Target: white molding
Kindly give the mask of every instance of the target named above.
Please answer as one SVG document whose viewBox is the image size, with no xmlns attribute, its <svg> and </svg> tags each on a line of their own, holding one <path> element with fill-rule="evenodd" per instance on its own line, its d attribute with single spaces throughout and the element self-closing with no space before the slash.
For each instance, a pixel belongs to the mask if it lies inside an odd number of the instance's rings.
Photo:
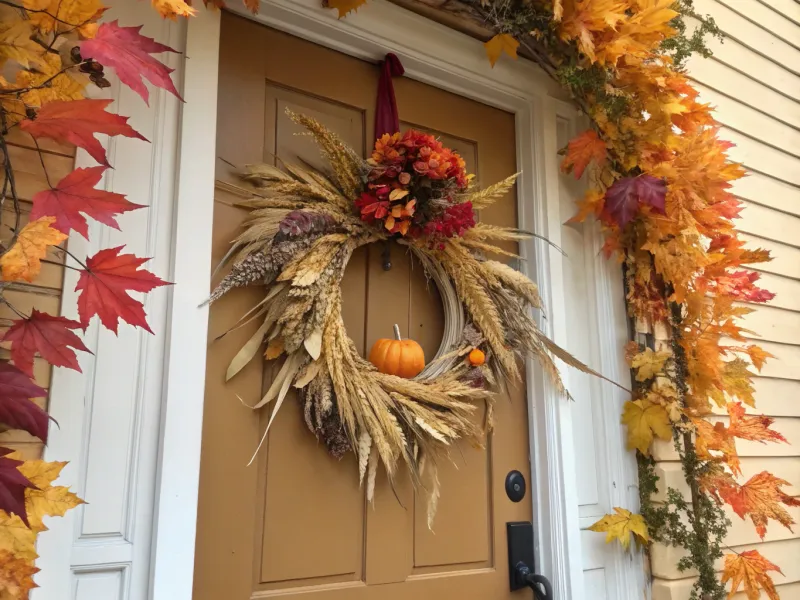
<svg viewBox="0 0 800 600">
<path fill-rule="evenodd" d="M 171 279 L 176 282 L 171 299 L 169 332 L 162 407 L 161 442 L 152 560 L 151 600 L 191 600 L 194 568 L 196 525 L 205 380 L 208 316 L 208 306 L 199 307 L 209 292 L 213 213 L 220 17 L 219 12 L 200 9 L 198 16 L 189 20 L 186 40 L 183 95 L 186 101 L 181 115 Z"/>
</svg>

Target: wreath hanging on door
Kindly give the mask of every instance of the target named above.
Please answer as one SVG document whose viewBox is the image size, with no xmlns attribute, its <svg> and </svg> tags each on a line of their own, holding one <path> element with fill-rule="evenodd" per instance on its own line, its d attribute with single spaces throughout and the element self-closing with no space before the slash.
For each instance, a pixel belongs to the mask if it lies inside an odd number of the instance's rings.
<svg viewBox="0 0 800 600">
<path fill-rule="evenodd" d="M 518 241 L 530 236 L 525 231 L 475 222 L 475 211 L 489 206 L 512 189 L 516 175 L 481 190 L 475 187 L 462 158 L 430 135 L 415 131 L 383 135 L 366 161 L 314 119 L 287 111 L 288 118 L 309 130 L 331 168 L 326 175 L 305 165 L 285 164 L 285 171 L 267 164 L 248 165 L 241 177 L 254 186 L 252 199 L 236 204 L 252 210 L 225 260 L 234 264 L 209 298 L 212 302 L 236 287 L 266 285 L 265 297 L 239 321 L 259 321 L 261 326 L 236 355 L 227 370 L 227 380 L 234 376 L 266 346 L 266 360 L 285 359 L 265 395 L 253 408 L 274 405 L 262 442 L 292 386 L 298 390 L 307 426 L 336 458 L 351 450 L 357 454 L 360 482 L 367 481 L 367 497 L 372 500 L 377 463 L 382 462 L 391 481 L 401 462 L 406 465 L 415 483 L 430 477 L 429 526 L 434 513 L 439 484 L 432 458 L 442 455 L 460 438 L 479 444 L 492 426 L 493 389 L 519 378 L 518 358 L 535 357 L 561 393 L 566 393 L 552 355 L 586 372 L 592 371 L 545 337 L 529 312 L 542 307 L 536 284 L 519 272 L 487 255 L 514 256 L 494 244 L 499 241 Z M 415 342 L 388 339 L 377 342 L 368 360 L 360 356 L 345 330 L 342 316 L 341 281 L 352 252 L 363 245 L 395 239 L 417 258 L 443 297 L 445 329 L 439 352 L 426 365 Z M 484 419 L 476 412 L 485 405 Z"/>
</svg>

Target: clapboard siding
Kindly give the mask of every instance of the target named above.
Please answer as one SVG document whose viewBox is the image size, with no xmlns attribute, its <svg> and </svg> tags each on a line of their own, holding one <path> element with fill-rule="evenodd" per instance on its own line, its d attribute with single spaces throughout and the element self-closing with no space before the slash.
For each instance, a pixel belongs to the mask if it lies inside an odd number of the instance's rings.
<svg viewBox="0 0 800 600">
<path fill-rule="evenodd" d="M 701 84 L 695 84 L 700 94 L 699 100 L 714 107 L 715 111 L 715 118 L 719 123 L 727 128 L 739 131 L 744 134 L 784 151 L 796 157 L 800 157 L 800 128 L 786 127 L 786 123 L 780 120 L 780 115 L 766 112 L 762 109 L 755 108 L 727 95 Z"/>
<path fill-rule="evenodd" d="M 741 460 L 742 482 L 765 470 L 789 482 L 784 491 L 792 495 L 800 495 L 800 4 L 793 0 L 695 0 L 696 11 L 712 15 L 725 34 L 724 42 L 711 41 L 715 56 L 709 59 L 692 58 L 688 70 L 700 93 L 700 100 L 715 107 L 721 137 L 735 144 L 729 151 L 731 158 L 743 164 L 749 175 L 733 184 L 732 192 L 742 200 L 743 210 L 737 224 L 748 247 L 769 249 L 775 259 L 770 263 L 753 266 L 762 275 L 760 284 L 778 295 L 766 305 L 748 305 L 756 310 L 745 317 L 742 325 L 751 331 L 744 334 L 774 356 L 754 379 L 756 408 L 746 407 L 750 414 L 767 414 L 776 420 L 772 428 L 783 434 L 789 443 L 764 443 L 736 440 Z M 771 520 L 763 542 L 751 524 L 728 510 L 732 524 L 725 543 L 738 551 L 756 549 L 784 570 L 773 578 L 784 600 L 800 598 L 800 525 L 792 531 Z M 652 550 L 653 600 L 687 600 L 696 573 L 677 571 L 680 549 L 657 546 Z M 658 442 L 653 447 L 661 489 L 654 500 L 663 501 L 668 486 L 689 493 L 673 443 Z M 729 419 L 724 408 L 716 407 L 710 420 L 728 425 Z M 786 510 L 800 523 L 800 508 L 793 507 Z"/>
<path fill-rule="evenodd" d="M 718 0 L 720 4 L 772 32 L 776 38 L 796 48 L 800 48 L 800 26 L 760 1 L 724 0 Z"/>
<path fill-rule="evenodd" d="M 800 26 L 800 4 L 798 4 L 797 0 L 756 0 L 759 2 L 769 7 L 775 11 L 789 19 L 796 24 Z M 741 0 L 734 0 L 738 2 Z"/>
</svg>

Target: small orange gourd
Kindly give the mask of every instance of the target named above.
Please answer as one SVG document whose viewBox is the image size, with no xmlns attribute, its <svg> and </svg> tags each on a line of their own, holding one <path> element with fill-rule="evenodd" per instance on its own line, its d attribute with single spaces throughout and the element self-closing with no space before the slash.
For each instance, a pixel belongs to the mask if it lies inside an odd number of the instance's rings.
<svg viewBox="0 0 800 600">
<path fill-rule="evenodd" d="M 398 325 L 394 325 L 395 339 L 382 338 L 375 342 L 369 354 L 369 361 L 376 366 L 379 372 L 409 379 L 419 374 L 425 367 L 424 351 L 418 343 L 410 339 L 401 339 L 400 331 Z"/>
<path fill-rule="evenodd" d="M 477 348 L 475 348 L 469 353 L 468 358 L 471 365 L 476 367 L 481 366 L 485 363 L 485 356 L 484 352 Z"/>
</svg>

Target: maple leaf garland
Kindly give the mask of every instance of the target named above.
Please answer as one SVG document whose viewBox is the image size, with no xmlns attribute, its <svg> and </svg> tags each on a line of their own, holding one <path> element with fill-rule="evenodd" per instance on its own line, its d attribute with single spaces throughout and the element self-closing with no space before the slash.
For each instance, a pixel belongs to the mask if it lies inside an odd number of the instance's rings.
<svg viewBox="0 0 800 600">
<path fill-rule="evenodd" d="M 85 150 L 99 163 L 105 166 L 110 166 L 107 161 L 105 149 L 95 137 L 96 134 L 119 135 L 149 141 L 127 124 L 128 118 L 106 112 L 105 109 L 114 101 L 110 99 L 83 99 L 66 101 L 57 100 L 44 104 L 38 111 L 35 120 L 25 119 L 20 124 L 21 129 L 36 138 L 50 138 L 56 141 L 72 144 Z"/>
<path fill-rule="evenodd" d="M 141 27 L 119 27 L 117 20 L 101 24 L 94 38 L 82 42 L 80 49 L 82 57 L 92 59 L 106 66 L 114 68 L 120 80 L 138 94 L 149 104 L 149 92 L 141 78 L 146 78 L 154 85 L 164 89 L 181 99 L 170 76 L 174 69 L 169 68 L 150 55 L 155 53 L 170 52 L 178 52 L 172 48 L 140 34 Z"/>
<path fill-rule="evenodd" d="M 72 331 L 83 327 L 81 323 L 59 316 L 53 316 L 33 309 L 29 318 L 16 320 L 4 336 L 2 341 L 11 342 L 11 357 L 17 367 L 26 374 L 33 378 L 33 358 L 37 352 L 47 361 L 54 366 L 62 366 L 81 371 L 75 352 L 70 347 L 86 352 L 90 352 L 81 339 Z"/>
<path fill-rule="evenodd" d="M 756 550 L 752 550 L 734 554 L 726 554 L 721 582 L 731 581 L 731 590 L 729 598 L 737 592 L 743 583 L 748 600 L 758 600 L 761 596 L 760 590 L 763 589 L 771 600 L 779 600 L 779 595 L 772 580 L 768 574 L 769 570 L 783 574 L 780 568 L 766 559 Z"/>
<path fill-rule="evenodd" d="M 75 290 L 81 292 L 78 298 L 78 311 L 81 322 L 87 325 L 92 316 L 97 315 L 106 328 L 116 333 L 119 319 L 153 333 L 146 321 L 143 304 L 128 295 L 127 291 L 148 292 L 158 287 L 169 284 L 148 271 L 138 268 L 150 259 L 128 254 L 120 254 L 123 246 L 100 251 L 86 260 L 86 267 L 82 270 Z"/>
<path fill-rule="evenodd" d="M 125 195 L 94 188 L 100 181 L 107 167 L 100 166 L 88 168 L 80 168 L 76 169 L 59 181 L 53 188 L 39 192 L 32 197 L 33 204 L 30 215 L 31 220 L 46 216 L 55 217 L 51 227 L 65 234 L 74 229 L 84 237 L 88 240 L 88 225 L 83 213 L 108 226 L 119 229 L 116 219 L 117 215 L 144 207 L 126 200 Z"/>
</svg>

